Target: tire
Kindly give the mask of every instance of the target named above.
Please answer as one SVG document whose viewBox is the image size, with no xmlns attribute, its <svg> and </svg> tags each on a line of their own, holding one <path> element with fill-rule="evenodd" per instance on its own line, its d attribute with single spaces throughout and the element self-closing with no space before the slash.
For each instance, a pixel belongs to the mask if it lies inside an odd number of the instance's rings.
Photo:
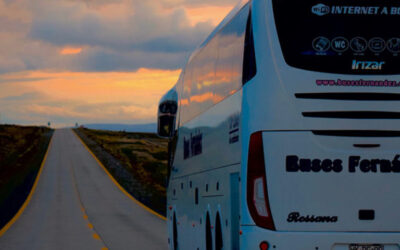
<svg viewBox="0 0 400 250">
<path fill-rule="evenodd" d="M 211 225 L 209 213 L 207 213 L 206 220 L 206 226 L 205 224 L 206 228 L 205 227 L 206 231 L 206 250 L 211 250 L 213 249 L 212 245 L 213 247 L 212 240 L 212 236 Z"/>
<path fill-rule="evenodd" d="M 222 250 L 223 248 L 223 238 L 221 222 L 220 215 L 221 214 L 217 213 L 215 227 L 215 250 Z"/>
</svg>

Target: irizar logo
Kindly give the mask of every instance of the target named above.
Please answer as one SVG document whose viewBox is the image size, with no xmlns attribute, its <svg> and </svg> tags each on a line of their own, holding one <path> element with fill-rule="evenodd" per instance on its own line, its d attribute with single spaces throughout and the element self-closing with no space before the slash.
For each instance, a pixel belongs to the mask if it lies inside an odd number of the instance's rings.
<svg viewBox="0 0 400 250">
<path fill-rule="evenodd" d="M 382 70 L 383 66 L 385 63 L 386 62 L 370 61 L 361 61 L 353 60 L 352 65 L 352 70 Z"/>
<path fill-rule="evenodd" d="M 318 4 L 312 7 L 312 13 L 317 15 L 319 16 L 323 16 L 330 13 L 330 7 L 320 3 L 321 4 Z"/>
</svg>

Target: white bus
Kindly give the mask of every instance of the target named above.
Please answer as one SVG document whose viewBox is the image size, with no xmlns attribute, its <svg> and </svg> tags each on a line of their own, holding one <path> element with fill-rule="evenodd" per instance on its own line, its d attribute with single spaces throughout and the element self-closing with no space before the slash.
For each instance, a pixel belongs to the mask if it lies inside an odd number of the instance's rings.
<svg viewBox="0 0 400 250">
<path fill-rule="evenodd" d="M 400 76 L 400 6 L 400 2 L 384 0 L 253 0 L 240 3 L 191 56 L 177 84 L 162 100 L 160 105 L 177 105 L 177 112 L 159 110 L 160 135 L 171 139 L 171 153 L 167 211 L 170 249 L 228 249 L 343 250 L 400 250 L 400 150 Z"/>
</svg>

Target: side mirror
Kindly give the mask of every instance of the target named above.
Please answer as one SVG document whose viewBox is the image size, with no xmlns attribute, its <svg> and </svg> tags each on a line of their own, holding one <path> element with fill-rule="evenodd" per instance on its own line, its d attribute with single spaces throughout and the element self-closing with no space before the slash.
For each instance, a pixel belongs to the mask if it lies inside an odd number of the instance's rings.
<svg viewBox="0 0 400 250">
<path fill-rule="evenodd" d="M 161 103 L 160 102 L 158 113 L 158 135 L 161 137 L 168 138 L 172 138 L 174 134 L 175 128 L 176 117 L 177 109 L 177 103 L 174 101 L 165 101 Z"/>
</svg>

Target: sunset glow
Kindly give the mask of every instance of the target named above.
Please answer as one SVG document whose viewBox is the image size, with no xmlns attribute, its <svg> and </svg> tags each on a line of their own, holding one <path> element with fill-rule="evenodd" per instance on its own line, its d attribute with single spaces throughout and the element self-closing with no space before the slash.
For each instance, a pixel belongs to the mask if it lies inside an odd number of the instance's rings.
<svg viewBox="0 0 400 250">
<path fill-rule="evenodd" d="M 236 0 L 222 0 L 217 3 L 207 0 L 201 2 L 185 0 L 165 0 L 147 1 L 125 0 L 112 1 L 94 0 L 61 0 L 57 1 L 43 0 L 18 0 L 14 1 L 0 0 L 0 123 L 44 125 L 50 120 L 55 127 L 72 126 L 76 121 L 80 124 L 91 123 L 126 123 L 131 124 L 155 122 L 159 98 L 176 83 L 182 68 L 193 51 L 236 4 Z M 216 98 L 211 92 L 191 101 L 200 101 Z"/>
<path fill-rule="evenodd" d="M 63 48 L 60 52 L 61 55 L 73 55 L 78 54 L 82 52 L 82 48 L 64 47 L 66 48 Z"/>
<path fill-rule="evenodd" d="M 211 21 L 215 26 L 223 20 L 223 19 L 229 12 L 232 8 L 232 6 L 203 6 L 199 7 L 187 8 L 187 12 L 190 18 L 191 25 L 193 26 L 197 24 L 197 23 Z"/>
<path fill-rule="evenodd" d="M 104 72 L 100 73 L 86 72 L 21 72 L 4 76 L 1 80 L 9 82 L 1 84 L 0 103 L 3 110 L 8 111 L 7 118 L 12 121 L 23 119 L 26 124 L 42 124 L 48 120 L 61 120 L 53 125 L 58 127 L 69 126 L 76 122 L 95 123 L 112 123 L 116 121 L 127 123 L 134 120 L 140 123 L 152 122 L 156 114 L 158 101 L 163 94 L 174 85 L 178 78 L 180 70 L 140 69 L 136 72 Z"/>
</svg>

